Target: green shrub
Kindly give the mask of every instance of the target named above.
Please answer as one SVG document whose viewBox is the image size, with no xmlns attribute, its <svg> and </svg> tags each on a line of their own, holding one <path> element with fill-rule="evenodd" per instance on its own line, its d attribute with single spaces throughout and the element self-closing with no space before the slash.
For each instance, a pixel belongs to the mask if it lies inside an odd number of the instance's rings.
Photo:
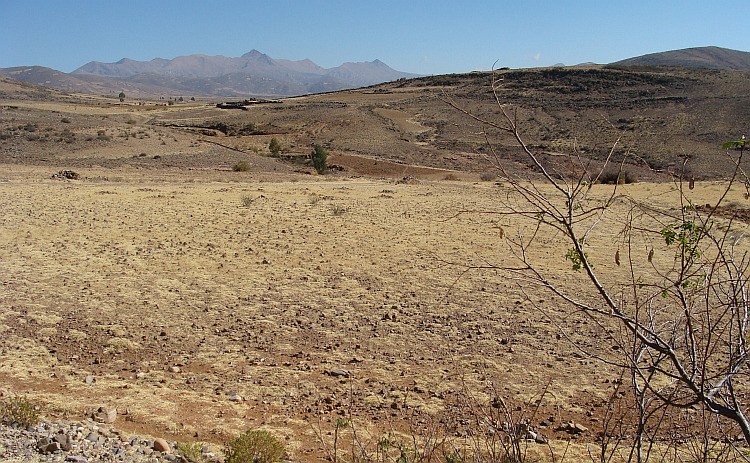
<svg viewBox="0 0 750 463">
<path fill-rule="evenodd" d="M 229 443 L 226 452 L 227 456 L 226 463 L 273 463 L 281 461 L 286 457 L 286 453 L 282 444 L 272 435 L 269 432 L 260 430 L 249 430 Z"/>
<path fill-rule="evenodd" d="M 327 158 L 328 154 L 326 150 L 320 144 L 315 144 L 312 153 L 312 159 L 313 165 L 318 174 L 323 174 L 327 169 Z"/>
<path fill-rule="evenodd" d="M 268 148 L 272 155 L 278 157 L 282 151 L 282 147 L 278 140 L 274 137 L 270 140 Z"/>
<path fill-rule="evenodd" d="M 199 463 L 207 460 L 203 457 L 203 444 L 198 442 L 178 442 L 177 449 L 180 455 L 190 462 L 194 462 Z"/>
<path fill-rule="evenodd" d="M 232 170 L 236 172 L 246 172 L 250 170 L 250 166 L 247 161 L 240 161 L 232 167 Z"/>
<path fill-rule="evenodd" d="M 27 397 L 15 395 L 0 402 L 0 421 L 4 424 L 9 425 L 13 423 L 17 423 L 21 426 L 26 427 L 36 425 L 40 419 L 38 407 L 31 402 Z"/>
</svg>

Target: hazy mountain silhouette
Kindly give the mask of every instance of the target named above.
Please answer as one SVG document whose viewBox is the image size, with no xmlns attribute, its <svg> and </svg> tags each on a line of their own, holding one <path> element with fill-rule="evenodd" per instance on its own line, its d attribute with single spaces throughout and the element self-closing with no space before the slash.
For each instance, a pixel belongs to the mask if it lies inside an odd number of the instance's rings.
<svg viewBox="0 0 750 463">
<path fill-rule="evenodd" d="M 115 63 L 104 63 L 93 61 L 73 71 L 72 75 L 93 75 L 168 87 L 179 91 L 221 96 L 273 95 L 286 96 L 366 86 L 402 78 L 416 77 L 418 75 L 396 71 L 377 59 L 371 62 L 345 63 L 335 68 L 324 69 L 308 59 L 296 61 L 272 58 L 255 49 L 239 57 L 196 55 L 182 56 L 169 60 L 158 58 L 148 61 L 137 61 L 125 58 Z"/>
</svg>

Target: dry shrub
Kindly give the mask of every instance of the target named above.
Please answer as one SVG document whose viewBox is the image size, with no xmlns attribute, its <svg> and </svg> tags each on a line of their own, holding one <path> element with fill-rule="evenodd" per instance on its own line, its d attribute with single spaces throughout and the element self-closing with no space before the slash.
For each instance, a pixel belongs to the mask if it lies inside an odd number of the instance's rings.
<svg viewBox="0 0 750 463">
<path fill-rule="evenodd" d="M 266 431 L 258 430 L 249 430 L 232 441 L 228 445 L 226 453 L 227 454 L 226 463 L 273 463 L 281 461 L 286 458 L 286 452 L 283 446 L 273 435 Z"/>
<path fill-rule="evenodd" d="M 15 423 L 23 427 L 33 426 L 37 424 L 40 418 L 39 407 L 31 402 L 27 397 L 15 395 L 0 402 L 0 422 L 7 425 Z"/>
<path fill-rule="evenodd" d="M 250 170 L 250 166 L 248 162 L 246 161 L 241 161 L 239 162 L 232 167 L 233 171 L 238 172 L 246 172 Z"/>
<path fill-rule="evenodd" d="M 605 184 L 628 184 L 635 183 L 636 179 L 634 175 L 630 172 L 626 170 L 611 170 L 607 171 L 604 171 L 600 174 L 599 179 L 600 183 Z"/>
<path fill-rule="evenodd" d="M 492 181 L 496 179 L 498 177 L 497 172 L 491 171 L 487 172 L 485 172 L 480 175 L 480 179 L 483 181 Z"/>
</svg>

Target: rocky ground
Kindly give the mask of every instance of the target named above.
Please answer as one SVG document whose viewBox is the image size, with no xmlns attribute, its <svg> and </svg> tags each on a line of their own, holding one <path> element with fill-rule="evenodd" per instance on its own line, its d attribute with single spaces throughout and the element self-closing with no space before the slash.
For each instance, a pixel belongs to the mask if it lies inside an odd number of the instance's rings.
<svg viewBox="0 0 750 463">
<path fill-rule="evenodd" d="M 0 460 L 8 462 L 72 462 L 76 463 L 115 462 L 153 463 L 162 462 L 187 461 L 177 448 L 178 443 L 174 441 L 169 442 L 163 439 L 152 439 L 127 435 L 114 426 L 97 422 L 93 420 L 85 420 L 81 422 L 66 423 L 42 421 L 34 426 L 23 427 L 15 423 L 9 426 L 0 426 Z M 219 461 L 211 446 L 206 446 L 201 449 L 201 456 L 204 461 Z"/>
</svg>

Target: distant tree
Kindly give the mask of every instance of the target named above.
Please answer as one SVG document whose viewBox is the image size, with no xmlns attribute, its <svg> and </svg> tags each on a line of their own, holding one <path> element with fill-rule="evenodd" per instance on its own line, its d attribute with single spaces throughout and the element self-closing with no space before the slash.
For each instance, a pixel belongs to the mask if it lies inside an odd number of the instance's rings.
<svg viewBox="0 0 750 463">
<path fill-rule="evenodd" d="M 120 102 L 123 102 L 126 96 L 124 92 L 121 91 L 118 96 Z"/>
<path fill-rule="evenodd" d="M 191 97 L 190 99 L 191 101 L 195 101 L 195 97 Z"/>
<path fill-rule="evenodd" d="M 179 102 L 183 102 L 184 101 L 183 97 L 179 97 L 178 100 Z"/>
<path fill-rule="evenodd" d="M 268 148 L 272 155 L 278 157 L 282 150 L 282 147 L 278 140 L 274 137 L 270 140 Z"/>
<path fill-rule="evenodd" d="M 169 106 L 170 104 L 170 106 L 175 104 L 174 100 L 171 99 L 167 102 Z"/>
<path fill-rule="evenodd" d="M 315 144 L 312 153 L 312 157 L 313 165 L 316 170 L 319 174 L 323 174 L 327 169 L 327 158 L 328 154 L 326 150 L 320 144 Z"/>
</svg>

